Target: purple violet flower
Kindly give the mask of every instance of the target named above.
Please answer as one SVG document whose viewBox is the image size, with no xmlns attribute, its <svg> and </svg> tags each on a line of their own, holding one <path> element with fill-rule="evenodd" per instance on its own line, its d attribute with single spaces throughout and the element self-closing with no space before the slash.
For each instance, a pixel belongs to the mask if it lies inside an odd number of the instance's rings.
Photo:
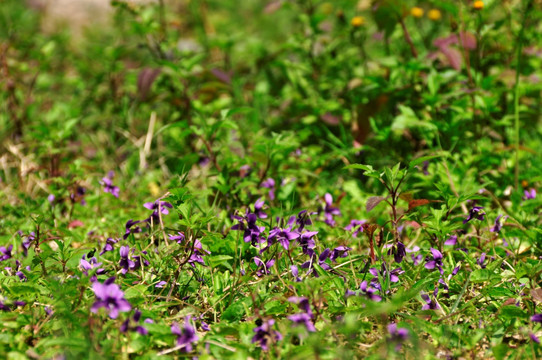
<svg viewBox="0 0 542 360">
<path fill-rule="evenodd" d="M 264 219 L 268 217 L 266 213 L 263 211 L 263 207 L 266 201 L 259 199 L 255 202 L 254 207 L 254 212 L 258 218 Z"/>
<path fill-rule="evenodd" d="M 471 220 L 475 218 L 481 221 L 485 219 L 484 218 L 485 212 L 483 212 L 483 207 L 479 206 L 473 206 L 473 207 L 469 212 L 469 213 L 468 217 L 464 220 L 463 219 L 463 224 L 465 224 L 469 222 Z"/>
<path fill-rule="evenodd" d="M 117 284 L 114 284 L 115 277 L 111 277 L 104 282 L 103 284 L 97 281 L 92 284 L 92 287 L 97 299 L 91 307 L 91 312 L 97 313 L 100 307 L 106 308 L 111 318 L 116 319 L 120 312 L 126 312 L 131 310 L 131 305 L 124 298 L 124 293 Z"/>
<path fill-rule="evenodd" d="M 442 262 L 443 256 L 441 252 L 433 248 L 430 248 L 433 257 L 432 261 L 429 256 L 426 257 L 426 261 L 425 268 L 431 270 L 435 269 L 435 267 L 439 269 L 440 273 L 443 274 Z"/>
<path fill-rule="evenodd" d="M 180 244 L 185 240 L 185 236 L 183 232 L 178 232 L 178 235 L 174 235 L 168 234 L 169 241 L 170 240 L 175 241 L 179 244 Z"/>
<path fill-rule="evenodd" d="M 91 282 L 93 282 L 97 280 L 97 279 L 96 275 L 100 275 L 105 273 L 104 269 L 99 267 L 103 264 L 100 262 L 99 264 L 95 257 L 93 257 L 87 261 L 86 259 L 86 255 L 83 255 L 82 259 L 80 261 L 80 268 L 81 268 L 84 275 L 88 276 L 88 272 L 94 269 L 97 269 L 95 273 L 96 274 L 91 277 Z"/>
<path fill-rule="evenodd" d="M 252 330 L 256 333 L 252 339 L 252 343 L 258 342 L 261 348 L 266 352 L 269 348 L 269 342 L 273 343 L 282 340 L 283 338 L 282 334 L 275 330 L 271 330 L 275 322 L 273 319 L 270 319 L 265 321 L 259 326 Z"/>
<path fill-rule="evenodd" d="M 484 265 L 486 258 L 486 253 L 482 253 L 480 257 L 477 261 L 477 264 L 483 269 L 487 268 L 486 267 L 485 263 Z"/>
<path fill-rule="evenodd" d="M 114 171 L 109 171 L 108 175 L 106 177 L 102 178 L 101 184 L 104 186 L 103 191 L 107 193 L 110 193 L 117 198 L 119 197 L 119 191 L 120 191 L 119 187 L 115 186 L 114 186 L 112 181 L 114 176 Z"/>
<path fill-rule="evenodd" d="M 134 314 L 132 318 L 128 317 L 122 324 L 120 328 L 120 331 L 124 333 L 128 331 L 137 332 L 142 335 L 146 335 L 148 334 L 148 330 L 144 327 L 138 324 L 140 320 L 142 314 L 140 310 L 135 310 Z M 136 325 L 131 327 L 130 320 L 133 319 L 133 321 Z"/>
<path fill-rule="evenodd" d="M 310 215 L 314 215 L 318 213 L 312 212 L 314 213 L 308 213 L 307 210 L 303 210 L 298 213 L 296 220 L 296 224 L 298 225 L 298 232 L 300 232 L 300 233 L 304 230 L 305 226 L 312 225 L 313 223 L 310 217 Z"/>
<path fill-rule="evenodd" d="M 340 246 L 333 249 L 331 254 L 330 259 L 332 262 L 336 262 L 336 259 L 339 258 L 343 258 L 348 256 L 348 251 L 352 250 L 351 248 L 344 246 Z"/>
<path fill-rule="evenodd" d="M 392 343 L 396 343 L 395 351 L 399 351 L 401 348 L 403 343 L 407 340 L 409 336 L 408 331 L 406 328 L 397 328 L 397 324 L 395 323 L 390 323 L 387 327 L 388 331 L 390 335 L 390 340 Z"/>
<path fill-rule="evenodd" d="M 12 244 L 7 247 L 7 248 L 3 246 L 0 247 L 0 253 L 3 255 L 0 255 L 0 262 L 10 259 L 12 256 L 12 252 L 13 246 Z"/>
<path fill-rule="evenodd" d="M 309 314 L 305 313 L 300 313 L 288 316 L 288 319 L 292 321 L 296 324 L 300 324 L 304 325 L 308 332 L 315 332 L 316 330 L 311 320 L 311 316 Z"/>
<path fill-rule="evenodd" d="M 251 242 L 252 245 L 255 246 L 265 241 L 265 238 L 261 235 L 265 231 L 265 227 L 256 226 L 256 222 L 258 218 L 256 214 L 250 213 L 249 214 L 247 209 L 247 213 L 245 217 L 234 215 L 232 217 L 240 222 L 230 228 L 234 230 L 244 231 L 243 238 L 245 242 Z"/>
<path fill-rule="evenodd" d="M 538 314 L 536 314 L 532 316 L 531 316 L 530 320 L 533 322 L 535 322 L 542 323 L 542 313 Z"/>
<path fill-rule="evenodd" d="M 341 211 L 337 208 L 332 206 L 333 204 L 333 198 L 331 194 L 327 193 L 326 193 L 324 197 L 325 201 L 324 212 L 324 218 L 325 218 L 324 222 L 330 226 L 335 226 L 335 220 L 332 218 L 335 216 L 341 216 Z"/>
<path fill-rule="evenodd" d="M 107 237 L 106 244 L 100 253 L 100 255 L 102 255 L 107 252 L 115 250 L 114 249 L 114 244 L 118 242 L 118 239 L 108 238 Z"/>
<path fill-rule="evenodd" d="M 504 221 L 509 217 L 507 216 L 503 217 L 502 215 L 499 215 L 495 220 L 494 226 L 489 230 L 492 232 L 498 233 L 501 231 Z M 501 220 L 499 219 L 504 218 Z"/>
<path fill-rule="evenodd" d="M 132 228 L 134 225 L 139 223 L 142 221 L 136 221 L 131 219 L 126 223 L 125 228 L 126 230 L 124 235 L 122 239 L 126 239 L 130 234 L 136 233 L 140 233 L 141 232 L 141 228 L 138 226 L 134 228 Z M 106 250 L 109 251 L 111 250 Z"/>
<path fill-rule="evenodd" d="M 533 188 L 532 188 L 528 190 L 524 190 L 524 195 L 523 199 L 526 200 L 535 199 L 537 194 L 535 189 Z"/>
<path fill-rule="evenodd" d="M 259 257 L 254 257 L 254 261 L 255 263 L 258 267 L 256 274 L 258 277 L 262 277 L 264 275 L 270 274 L 270 270 L 273 265 L 274 265 L 275 261 L 276 260 L 272 259 L 268 260 L 265 264 Z"/>
<path fill-rule="evenodd" d="M 300 237 L 300 234 L 292 231 L 290 227 L 283 229 L 277 227 L 273 228 L 275 229 L 270 230 L 268 238 L 268 244 L 266 248 L 269 248 L 275 241 L 275 240 L 279 242 L 284 248 L 289 251 L 290 241 L 296 239 Z"/>
<path fill-rule="evenodd" d="M 188 262 L 194 269 L 195 267 L 195 263 L 199 263 L 201 265 L 205 266 L 205 261 L 204 263 L 203 257 L 211 253 L 210 252 L 210 251 L 205 250 L 202 248 L 202 244 L 199 239 L 195 239 L 194 242 L 193 250 L 192 254 L 189 259 Z"/>
<path fill-rule="evenodd" d="M 312 238 L 319 233 L 316 231 L 309 231 L 301 234 L 300 238 L 297 239 L 297 240 L 299 244 L 302 248 L 302 252 L 310 257 L 313 257 L 315 253 L 314 250 L 316 246 L 315 242 L 316 241 Z"/>
<path fill-rule="evenodd" d="M 440 309 L 440 307 L 436 301 L 436 295 L 438 291 L 438 287 L 436 287 L 434 292 L 433 295 L 433 299 L 427 294 L 421 294 L 421 298 L 423 299 L 426 304 L 422 306 L 422 310 L 436 310 Z"/>
<path fill-rule="evenodd" d="M 299 273 L 298 268 L 296 265 L 291 265 L 290 267 L 292 275 L 294 276 L 296 282 L 300 282 L 303 280 L 299 277 Z"/>
<path fill-rule="evenodd" d="M 198 341 L 198 336 L 197 336 L 195 328 L 191 325 L 190 321 L 191 315 L 185 317 L 184 324 L 182 330 L 175 321 L 171 326 L 171 330 L 174 335 L 177 335 L 177 346 L 182 347 L 181 351 L 187 353 L 193 351 L 193 346 L 192 344 Z"/>
<path fill-rule="evenodd" d="M 261 183 L 261 187 L 266 188 L 270 189 L 268 193 L 271 201 L 275 199 L 275 180 L 271 178 L 269 178 L 267 179 Z"/>
<path fill-rule="evenodd" d="M 288 298 L 288 301 L 292 303 L 297 304 L 300 309 L 302 310 L 312 318 L 313 317 L 313 313 L 310 307 L 310 305 L 309 300 L 305 297 L 298 297 L 294 296 Z"/>
<path fill-rule="evenodd" d="M 366 223 L 366 220 L 351 220 L 349 225 L 344 228 L 344 230 L 351 231 L 353 231 L 352 235 L 353 237 L 357 237 L 360 232 L 363 232 L 363 227 L 362 225 Z"/>
<path fill-rule="evenodd" d="M 393 247 L 389 249 L 388 254 L 388 255 L 393 254 L 395 262 L 400 263 L 401 263 L 406 254 L 406 248 L 402 242 L 398 241 Z"/>
<path fill-rule="evenodd" d="M 126 274 L 128 271 L 137 269 L 137 263 L 130 259 L 130 250 L 129 246 L 122 246 L 119 251 L 121 259 L 120 258 L 119 265 L 123 268 L 121 273 Z"/>
<path fill-rule="evenodd" d="M 448 245 L 455 246 L 457 243 L 458 239 L 457 235 L 451 235 L 444 243 L 444 245 Z"/>
<path fill-rule="evenodd" d="M 538 343 L 536 344 L 540 344 L 540 340 L 535 334 L 531 332 L 529 335 L 529 336 L 533 342 Z"/>
<path fill-rule="evenodd" d="M 361 289 L 360 295 L 361 295 L 373 301 L 379 302 L 382 300 L 381 296 L 375 294 L 378 290 L 371 284 L 368 285 L 367 281 L 363 281 L 360 285 L 360 291 Z"/>
<path fill-rule="evenodd" d="M 173 206 L 168 202 L 163 201 L 159 200 L 154 201 L 156 202 L 149 202 L 144 204 L 143 206 L 148 209 L 153 211 L 149 218 L 145 219 L 146 222 L 156 224 L 158 223 L 160 218 L 159 213 L 159 212 L 164 215 L 168 215 L 169 213 L 169 209 L 173 208 Z"/>
</svg>

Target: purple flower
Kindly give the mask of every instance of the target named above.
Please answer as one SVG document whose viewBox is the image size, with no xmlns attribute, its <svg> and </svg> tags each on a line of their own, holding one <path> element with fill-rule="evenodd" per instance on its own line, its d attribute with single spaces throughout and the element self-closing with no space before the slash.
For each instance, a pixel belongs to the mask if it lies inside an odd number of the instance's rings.
<svg viewBox="0 0 542 360">
<path fill-rule="evenodd" d="M 294 276 L 296 282 L 300 282 L 302 281 L 300 277 L 299 278 L 299 274 L 298 267 L 295 265 L 291 265 L 290 267 L 292 275 Z"/>
<path fill-rule="evenodd" d="M 254 207 L 254 212 L 258 218 L 260 218 L 264 219 L 268 217 L 266 213 L 263 211 L 263 207 L 265 203 L 263 200 L 259 199 L 255 202 Z"/>
<path fill-rule="evenodd" d="M 530 320 L 533 322 L 537 322 L 542 323 L 542 313 L 538 314 L 536 314 L 532 316 L 531 316 Z"/>
<path fill-rule="evenodd" d="M 319 256 L 317 260 L 318 264 L 323 270 L 328 271 L 332 269 L 332 268 L 324 261 L 330 257 L 331 251 L 329 248 L 326 248 Z M 314 273 L 312 268 L 315 260 L 315 255 L 310 257 L 312 258 L 311 259 L 302 264 L 301 267 L 305 269 L 309 269 L 308 274 L 313 273 L 317 277 L 319 276 L 318 275 L 315 271 Z"/>
<path fill-rule="evenodd" d="M 289 297 L 288 300 L 290 302 L 299 305 L 297 306 L 312 318 L 313 316 L 312 309 L 311 311 L 309 300 L 305 297 L 299 297 L 293 296 L 295 297 Z"/>
<path fill-rule="evenodd" d="M 395 262 L 400 263 L 402 262 L 402 260 L 406 254 L 406 248 L 402 242 L 398 241 L 388 252 L 388 255 L 393 253 Z"/>
<path fill-rule="evenodd" d="M 440 273 L 443 274 L 442 263 L 442 261 L 443 257 L 441 252 L 433 248 L 430 248 L 433 257 L 432 261 L 430 256 L 426 257 L 426 261 L 425 268 L 431 270 L 435 269 L 435 267 L 439 269 Z"/>
<path fill-rule="evenodd" d="M 483 269 L 487 268 L 486 267 L 486 265 L 484 263 L 486 259 L 486 253 L 482 253 L 480 257 L 477 261 L 477 264 Z"/>
<path fill-rule="evenodd" d="M 435 310 L 440 309 L 440 307 L 436 301 L 436 292 L 438 292 L 438 288 L 435 288 L 435 293 L 434 291 L 433 300 L 429 295 L 425 294 L 421 294 L 422 299 L 423 299 L 426 304 L 422 306 L 422 310 Z"/>
<path fill-rule="evenodd" d="M 364 296 L 373 301 L 374 301 L 378 302 L 382 300 L 381 296 L 375 294 L 378 290 L 374 288 L 372 284 L 368 285 L 367 281 L 363 281 L 360 285 L 360 291 L 361 289 L 360 295 Z"/>
<path fill-rule="evenodd" d="M 303 210 L 298 213 L 296 220 L 296 224 L 298 225 L 298 232 L 300 232 L 300 233 L 304 230 L 305 226 L 312 225 L 312 221 L 309 215 L 313 215 L 317 213 L 308 213 L 307 210 Z"/>
<path fill-rule="evenodd" d="M 133 317 L 128 317 L 122 324 L 120 328 L 120 331 L 124 333 L 128 331 L 138 332 L 138 333 L 142 335 L 146 335 L 148 334 L 148 330 L 142 326 L 138 324 L 140 320 L 142 314 L 140 310 L 135 310 Z M 135 321 L 135 326 L 131 326 L 130 321 L 132 319 L 134 323 Z"/>
<path fill-rule="evenodd" d="M 337 208 L 332 206 L 333 202 L 332 194 L 326 193 L 324 197 L 325 201 L 324 212 L 325 223 L 331 226 L 335 226 L 335 220 L 332 218 L 335 216 L 341 216 L 341 211 Z"/>
<path fill-rule="evenodd" d="M 174 322 L 171 326 L 171 330 L 174 335 L 177 335 L 177 346 L 182 347 L 181 351 L 186 353 L 191 352 L 193 348 L 192 344 L 198 341 L 198 336 L 197 336 L 195 328 L 191 325 L 190 321 L 191 315 L 185 317 L 183 328 L 179 328 L 178 324 Z"/>
<path fill-rule="evenodd" d="M 86 189 L 85 188 L 81 186 L 77 186 L 74 192 L 70 194 L 70 199 L 71 199 L 73 203 L 80 202 L 81 205 L 86 205 L 86 201 L 84 197 L 86 193 Z"/>
<path fill-rule="evenodd" d="M 275 322 L 273 319 L 270 319 L 265 321 L 259 326 L 252 330 L 256 333 L 252 339 L 252 343 L 258 342 L 261 348 L 265 351 L 267 351 L 269 347 L 268 346 L 270 342 L 273 343 L 282 340 L 283 337 L 281 333 L 277 331 L 272 329 Z"/>
<path fill-rule="evenodd" d="M 105 307 L 108 312 L 110 317 L 114 319 L 118 317 L 119 312 L 126 312 L 131 310 L 131 305 L 124 298 L 124 294 L 118 285 L 114 284 L 115 277 L 111 277 L 103 283 L 103 284 L 97 281 L 92 284 L 92 287 L 97 299 L 91 307 L 91 312 L 97 313 L 99 308 Z"/>
<path fill-rule="evenodd" d="M 119 197 L 119 187 L 113 185 L 112 180 L 114 176 L 114 172 L 110 171 L 106 177 L 102 178 L 101 184 L 104 186 L 103 191 L 107 193 L 110 193 L 117 198 Z"/>
<path fill-rule="evenodd" d="M 145 219 L 144 221 L 155 224 L 159 222 L 160 216 L 159 217 L 159 212 L 164 215 L 168 215 L 169 213 L 168 207 L 169 209 L 173 208 L 173 206 L 169 203 L 164 201 L 158 200 L 156 200 L 158 201 L 145 203 L 143 206 L 148 209 L 153 211 L 149 218 Z"/>
<path fill-rule="evenodd" d="M 290 241 L 296 239 L 300 237 L 300 234 L 292 231 L 290 227 L 283 229 L 277 227 L 273 228 L 275 229 L 270 230 L 268 238 L 268 242 L 267 249 L 275 242 L 275 240 L 279 242 L 284 248 L 289 251 Z"/>
<path fill-rule="evenodd" d="M 103 263 L 98 263 L 96 258 L 92 257 L 88 262 L 86 259 L 86 255 L 83 255 L 82 259 L 80 261 L 80 266 L 83 272 L 87 277 L 88 275 L 88 271 L 90 271 L 94 269 L 97 269 L 95 273 L 91 278 L 92 283 L 93 282 L 97 280 L 96 274 L 97 276 L 105 273 L 105 271 L 103 268 L 99 268 L 102 264 Z"/>
<path fill-rule="evenodd" d="M 137 268 L 137 263 L 130 259 L 130 250 L 129 246 L 122 246 L 119 251 L 121 259 L 120 258 L 119 265 L 123 268 L 121 273 L 126 274 L 129 270 L 133 270 Z"/>
<path fill-rule="evenodd" d="M 0 247 L 0 253 L 3 255 L 0 255 L 0 262 L 3 261 L 10 259 L 12 256 L 12 252 L 13 246 L 12 244 L 7 247 L 7 248 L 3 246 Z"/>
<path fill-rule="evenodd" d="M 168 234 L 169 241 L 170 240 L 175 241 L 179 244 L 180 244 L 185 240 L 185 236 L 183 232 L 178 232 L 178 235 L 174 235 Z"/>
<path fill-rule="evenodd" d="M 397 324 L 395 323 L 390 323 L 387 327 L 388 331 L 390 335 L 390 341 L 397 344 L 396 345 L 395 350 L 398 351 L 401 349 L 402 345 L 403 342 L 407 340 L 409 336 L 408 331 L 407 329 L 403 328 L 397 328 Z"/>
<path fill-rule="evenodd" d="M 264 275 L 270 274 L 270 268 L 274 265 L 275 261 L 274 259 L 271 259 L 265 263 L 259 258 L 258 257 L 254 257 L 254 261 L 255 263 L 258 267 L 256 274 L 259 278 L 260 277 Z"/>
<path fill-rule="evenodd" d="M 540 344 L 540 340 L 534 333 L 530 333 L 529 335 L 532 341 L 538 344 Z"/>
<path fill-rule="evenodd" d="M 332 262 L 336 262 L 336 259 L 339 258 L 343 258 L 348 256 L 348 251 L 352 250 L 351 248 L 344 246 L 340 246 L 333 249 L 331 254 L 330 259 Z"/>
<path fill-rule="evenodd" d="M 379 272 L 376 268 L 372 268 L 368 270 L 374 277 L 371 281 L 371 285 L 379 290 L 380 286 L 378 283 L 379 275 L 383 278 L 387 278 L 387 269 L 384 263 L 381 265 L 381 269 Z M 390 272 L 390 282 L 395 283 L 399 281 L 399 275 L 403 274 L 404 272 L 401 267 L 398 267 Z"/>
<path fill-rule="evenodd" d="M 451 245 L 453 246 L 457 244 L 458 238 L 456 235 L 451 235 L 444 243 L 444 245 Z"/>
<path fill-rule="evenodd" d="M 463 224 L 465 224 L 469 222 L 471 220 L 475 218 L 481 221 L 485 219 L 484 218 L 485 212 L 483 212 L 483 207 L 479 206 L 473 206 L 473 207 L 469 212 L 469 213 L 468 217 L 464 220 L 463 219 Z"/>
<path fill-rule="evenodd" d="M 504 222 L 508 217 L 509 216 L 505 216 L 500 222 L 500 219 L 504 216 L 500 215 L 495 219 L 495 221 L 494 226 L 489 230 L 492 232 L 499 233 L 501 230 Z"/>
<path fill-rule="evenodd" d="M 411 258 L 413 262 L 413 265 L 417 265 L 423 260 L 423 256 L 421 254 L 415 255 L 420 249 L 418 246 L 414 246 L 412 249 L 408 248 L 406 248 L 406 252 L 408 253 L 411 253 Z"/>
<path fill-rule="evenodd" d="M 275 199 L 275 180 L 271 178 L 269 178 L 267 179 L 261 183 L 261 187 L 270 189 L 268 194 L 269 194 L 270 199 L 273 200 Z"/>
<path fill-rule="evenodd" d="M 352 231 L 353 230 L 352 236 L 355 237 L 361 232 L 363 232 L 363 227 L 362 225 L 366 223 L 366 220 L 351 220 L 349 225 L 344 228 L 344 229 L 348 231 Z"/>
<path fill-rule="evenodd" d="M 130 234 L 135 233 L 139 233 L 141 232 L 141 228 L 138 226 L 134 228 L 132 228 L 134 225 L 139 223 L 142 221 L 136 221 L 131 219 L 126 223 L 125 228 L 126 229 L 123 239 L 126 239 Z"/>
<path fill-rule="evenodd" d="M 30 232 L 30 234 L 24 236 L 22 241 L 23 253 L 25 257 L 28 255 L 28 250 L 33 242 L 36 240 L 35 234 L 34 232 Z M 19 232 L 19 235 L 23 237 L 22 232 Z"/>
<path fill-rule="evenodd" d="M 195 263 L 198 263 L 202 265 L 206 265 L 205 264 L 203 257 L 211 253 L 207 250 L 203 250 L 202 245 L 202 244 L 199 239 L 195 239 L 193 249 L 193 251 L 188 261 L 189 264 L 194 268 L 195 268 Z"/>
<path fill-rule="evenodd" d="M 55 199 L 55 195 L 51 194 L 47 196 L 49 197 L 47 198 L 49 203 L 52 205 L 54 203 Z"/>
<path fill-rule="evenodd" d="M 297 240 L 299 244 L 302 248 L 303 253 L 309 256 L 309 257 L 313 257 L 315 253 L 314 248 L 316 247 L 315 240 L 312 238 L 319 233 L 316 231 L 311 232 L 309 231 L 310 232 L 305 232 L 301 234 L 300 238 Z"/>
<path fill-rule="evenodd" d="M 311 320 L 311 316 L 309 314 L 305 313 L 298 313 L 300 314 L 296 314 L 288 316 L 288 319 L 292 321 L 297 324 L 301 324 L 304 325 L 309 332 L 315 332 L 316 330 Z"/>
<path fill-rule="evenodd" d="M 107 252 L 115 250 L 114 249 L 114 244 L 118 242 L 118 239 L 108 238 L 107 237 L 106 244 L 100 253 L 100 255 L 102 255 Z"/>
<path fill-rule="evenodd" d="M 524 190 L 524 195 L 523 199 L 525 200 L 534 199 L 536 198 L 536 190 L 533 188 L 532 188 L 528 190 Z"/>
<path fill-rule="evenodd" d="M 234 226 L 230 229 L 235 230 L 244 231 L 243 238 L 245 242 L 251 242 L 252 245 L 255 246 L 265 241 L 265 240 L 262 234 L 265 230 L 265 227 L 256 226 L 256 222 L 258 218 L 256 214 L 250 213 L 249 214 L 247 209 L 247 213 L 245 217 L 235 215 L 232 217 L 240 222 Z"/>
</svg>

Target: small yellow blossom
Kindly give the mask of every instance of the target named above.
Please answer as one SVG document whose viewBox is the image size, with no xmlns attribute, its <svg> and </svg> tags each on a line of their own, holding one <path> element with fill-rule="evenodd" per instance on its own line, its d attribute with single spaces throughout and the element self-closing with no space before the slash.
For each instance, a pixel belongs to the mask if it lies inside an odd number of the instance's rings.
<svg viewBox="0 0 542 360">
<path fill-rule="evenodd" d="M 359 27 L 363 25 L 364 23 L 364 18 L 360 16 L 357 16 L 353 18 L 352 17 L 351 24 L 354 27 Z"/>
<path fill-rule="evenodd" d="M 482 1 L 474 1 L 473 6 L 474 9 L 479 10 L 483 9 L 484 6 L 484 2 Z"/>
<path fill-rule="evenodd" d="M 431 9 L 428 13 L 427 15 L 430 20 L 437 21 L 441 19 L 442 15 L 440 11 L 441 10 L 435 9 Z"/>
<path fill-rule="evenodd" d="M 413 7 L 411 10 L 411 14 L 413 17 L 420 18 L 424 15 L 424 10 L 422 8 L 418 7 Z"/>
</svg>

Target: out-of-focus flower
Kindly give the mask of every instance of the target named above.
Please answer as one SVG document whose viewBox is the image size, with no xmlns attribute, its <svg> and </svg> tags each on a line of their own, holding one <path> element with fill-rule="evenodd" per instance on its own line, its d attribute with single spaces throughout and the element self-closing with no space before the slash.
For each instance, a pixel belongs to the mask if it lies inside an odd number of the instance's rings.
<svg viewBox="0 0 542 360">
<path fill-rule="evenodd" d="M 120 191 L 119 187 L 115 186 L 114 186 L 112 181 L 114 176 L 114 172 L 110 171 L 106 177 L 102 178 L 101 183 L 102 184 L 104 188 L 103 189 L 104 192 L 110 193 L 117 198 L 119 197 L 119 191 Z"/>
<path fill-rule="evenodd" d="M 203 259 L 203 257 L 211 253 L 209 252 L 211 251 L 204 250 L 202 247 L 202 243 L 197 239 L 193 240 L 195 241 L 193 247 L 193 252 L 188 261 L 189 264 L 193 267 L 195 267 L 195 263 L 199 263 L 201 265 L 205 265 L 205 263 Z"/>
<path fill-rule="evenodd" d="M 530 333 L 529 336 L 533 342 L 538 343 L 536 344 L 540 344 L 540 340 L 534 333 Z"/>
<path fill-rule="evenodd" d="M 324 197 L 325 201 L 324 212 L 325 223 L 331 226 L 335 226 L 335 220 L 332 218 L 335 216 L 341 216 L 341 213 L 339 209 L 333 206 L 333 198 L 331 194 L 327 193 L 326 193 Z"/>
<path fill-rule="evenodd" d="M 477 263 L 482 269 L 486 268 L 486 265 L 484 264 L 486 259 L 486 253 L 482 253 L 480 257 L 477 261 Z"/>
<path fill-rule="evenodd" d="M 390 323 L 387 327 L 388 331 L 390 335 L 390 339 L 389 339 L 391 342 L 396 344 L 395 350 L 398 351 L 401 349 L 403 343 L 407 340 L 409 336 L 408 331 L 406 328 L 398 328 L 396 323 Z"/>
<path fill-rule="evenodd" d="M 483 212 L 483 207 L 479 206 L 473 206 L 473 207 L 469 212 L 469 213 L 468 217 L 464 220 L 463 219 L 463 224 L 465 224 L 475 218 L 481 221 L 485 219 L 484 218 L 485 212 Z"/>
<path fill-rule="evenodd" d="M 7 248 L 3 246 L 0 247 L 0 262 L 3 261 L 10 259 L 12 257 L 12 253 L 13 245 L 9 245 Z"/>
<path fill-rule="evenodd" d="M 484 2 L 482 1 L 474 1 L 473 4 L 473 8 L 476 10 L 480 10 L 484 8 Z"/>
<path fill-rule="evenodd" d="M 359 16 L 354 16 L 351 21 L 351 25 L 356 28 L 359 27 L 361 27 L 364 23 L 365 21 L 363 17 Z"/>
<path fill-rule="evenodd" d="M 430 20 L 435 21 L 437 21 L 441 19 L 442 15 L 440 11 L 441 10 L 435 9 L 431 9 L 430 11 L 429 9 L 427 16 Z"/>
<path fill-rule="evenodd" d="M 355 220 L 351 220 L 349 225 L 344 228 L 345 230 L 349 231 L 353 231 L 352 236 L 355 237 L 361 232 L 363 232 L 363 227 L 362 225 L 366 223 L 366 220 L 357 220 L 353 219 Z"/>
<path fill-rule="evenodd" d="M 169 241 L 170 240 L 175 241 L 179 244 L 180 244 L 185 240 L 185 236 L 184 233 L 180 232 L 178 232 L 178 235 L 174 235 L 168 234 Z"/>
<path fill-rule="evenodd" d="M 275 198 L 275 180 L 271 178 L 268 178 L 268 179 L 264 181 L 261 183 L 261 187 L 266 188 L 270 189 L 269 190 L 268 194 L 271 200 L 274 200 Z"/>
<path fill-rule="evenodd" d="M 254 207 L 254 212 L 258 218 L 264 219 L 267 218 L 267 214 L 263 211 L 263 207 L 266 201 L 259 199 L 255 202 Z"/>
<path fill-rule="evenodd" d="M 363 281 L 360 285 L 360 291 L 361 289 L 360 295 L 361 295 L 373 301 L 374 301 L 378 302 L 382 300 L 381 296 L 377 295 L 376 296 L 377 289 L 373 287 L 372 283 L 368 285 L 367 281 Z"/>
<path fill-rule="evenodd" d="M 106 244 L 100 253 L 100 255 L 102 255 L 106 252 L 115 250 L 114 249 L 113 245 L 119 241 L 117 239 L 109 238 L 108 239 L 107 237 Z"/>
<path fill-rule="evenodd" d="M 336 262 L 336 259 L 339 258 L 343 258 L 348 256 L 348 251 L 352 250 L 351 248 L 344 246 L 340 246 L 333 249 L 330 256 L 330 260 L 333 262 Z"/>
<path fill-rule="evenodd" d="M 86 255 L 83 255 L 82 259 L 80 261 L 80 267 L 85 275 L 88 276 L 88 272 L 94 269 L 97 269 L 95 273 L 91 278 L 92 283 L 93 282 L 97 280 L 96 274 L 97 276 L 105 273 L 105 269 L 99 267 L 103 264 L 102 263 L 98 263 L 97 259 L 94 257 L 88 260 L 86 259 Z"/>
<path fill-rule="evenodd" d="M 526 200 L 535 199 L 536 197 L 536 190 L 533 188 L 532 188 L 528 190 L 524 190 L 524 195 L 523 199 Z"/>
<path fill-rule="evenodd" d="M 133 270 L 137 268 L 137 267 L 136 263 L 132 260 L 130 258 L 130 250 L 129 246 L 122 246 L 119 251 L 121 259 L 120 258 L 119 265 L 123 268 L 121 273 L 126 274 L 129 270 Z"/>
<path fill-rule="evenodd" d="M 418 7 L 413 7 L 410 12 L 412 16 L 416 18 L 420 18 L 423 17 L 424 13 L 424 10 L 422 8 Z"/>
<path fill-rule="evenodd" d="M 198 337 L 195 329 L 190 322 L 190 315 L 185 318 L 184 324 L 182 330 L 176 322 L 171 325 L 171 330 L 174 335 L 177 335 L 177 346 L 182 346 L 181 351 L 184 352 L 190 352 L 194 349 L 192 344 L 198 341 Z"/>
<path fill-rule="evenodd" d="M 144 327 L 138 324 L 140 320 L 141 316 L 141 312 L 140 310 L 136 310 L 132 318 L 128 317 L 122 324 L 120 328 L 120 332 L 125 332 L 130 331 L 137 332 L 142 335 L 146 335 L 148 334 L 148 330 Z M 135 324 L 135 326 L 131 326 L 130 322 L 131 318 Z"/>
<path fill-rule="evenodd" d="M 531 316 L 530 320 L 533 322 L 535 322 L 542 323 L 542 313 L 538 314 L 536 314 L 532 316 Z"/>
<path fill-rule="evenodd" d="M 125 233 L 123 237 L 123 239 L 127 239 L 129 235 L 135 233 L 139 233 L 141 232 L 141 228 L 139 226 L 133 227 L 136 224 L 140 223 L 142 221 L 136 221 L 131 219 L 126 223 L 125 228 Z M 111 251 L 112 249 L 111 250 L 107 250 L 107 251 Z"/>
<path fill-rule="evenodd" d="M 273 319 L 270 319 L 265 321 L 259 326 L 252 330 L 256 333 L 252 339 L 252 343 L 258 342 L 261 348 L 266 352 L 269 348 L 269 343 L 273 343 L 282 340 L 283 337 L 281 333 L 277 331 L 272 329 L 275 322 Z"/>
<path fill-rule="evenodd" d="M 504 216 L 500 215 L 496 218 L 494 225 L 490 230 L 492 232 L 493 232 L 497 233 L 501 231 L 504 221 L 509 217 L 507 216 L 503 217 Z M 501 219 L 502 218 L 502 221 Z"/>
<path fill-rule="evenodd" d="M 458 237 L 456 236 L 458 235 L 451 235 L 444 243 L 444 245 L 452 245 L 452 246 L 457 244 Z"/>
<path fill-rule="evenodd" d="M 104 282 L 103 284 L 97 281 L 92 284 L 92 287 L 97 299 L 91 307 L 91 312 L 97 313 L 100 308 L 106 308 L 111 318 L 116 319 L 120 312 L 126 312 L 131 310 L 131 306 L 128 301 L 124 299 L 124 293 L 117 284 L 114 284 L 115 277 L 111 277 Z"/>
</svg>

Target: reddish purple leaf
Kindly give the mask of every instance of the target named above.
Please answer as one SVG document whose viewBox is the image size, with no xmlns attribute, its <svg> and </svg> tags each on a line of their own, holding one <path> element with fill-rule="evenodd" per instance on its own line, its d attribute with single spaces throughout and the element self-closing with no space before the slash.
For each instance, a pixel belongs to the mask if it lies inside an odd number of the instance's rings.
<svg viewBox="0 0 542 360">
<path fill-rule="evenodd" d="M 381 202 L 387 198 L 379 196 L 373 196 L 375 197 L 370 197 L 367 201 L 366 208 L 367 212 L 369 212 Z"/>
<path fill-rule="evenodd" d="M 449 63 L 454 69 L 459 70 L 461 69 L 462 61 L 461 53 L 456 49 L 449 47 L 441 47 L 440 49 L 448 61 Z"/>
<path fill-rule="evenodd" d="M 461 43 L 464 48 L 468 50 L 472 50 L 476 49 L 477 45 L 476 37 L 471 33 L 467 32 L 460 32 L 460 37 Z"/>
</svg>

